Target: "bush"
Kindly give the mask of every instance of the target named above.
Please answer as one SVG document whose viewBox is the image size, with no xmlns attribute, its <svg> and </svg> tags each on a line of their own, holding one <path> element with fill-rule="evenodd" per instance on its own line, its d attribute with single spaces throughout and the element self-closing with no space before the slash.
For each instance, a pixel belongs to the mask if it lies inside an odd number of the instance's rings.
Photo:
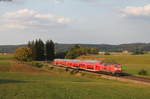
<svg viewBox="0 0 150 99">
<path fill-rule="evenodd" d="M 43 64 L 38 62 L 32 62 L 32 66 L 38 67 L 39 68 L 43 67 Z"/>
<path fill-rule="evenodd" d="M 104 55 L 112 55 L 108 52 L 105 52 Z"/>
<path fill-rule="evenodd" d="M 133 51 L 133 55 L 137 55 L 144 54 L 144 51 L 140 49 L 136 49 Z"/>
<path fill-rule="evenodd" d="M 143 69 L 139 71 L 138 74 L 141 75 L 148 75 L 147 71 Z"/>
<path fill-rule="evenodd" d="M 71 75 L 75 74 L 79 72 L 79 70 L 73 69 L 70 73 Z"/>
<path fill-rule="evenodd" d="M 22 47 L 20 47 L 16 49 L 15 53 L 15 57 L 17 60 L 24 61 L 31 61 L 32 59 L 32 49 L 28 47 L 24 46 Z"/>
</svg>

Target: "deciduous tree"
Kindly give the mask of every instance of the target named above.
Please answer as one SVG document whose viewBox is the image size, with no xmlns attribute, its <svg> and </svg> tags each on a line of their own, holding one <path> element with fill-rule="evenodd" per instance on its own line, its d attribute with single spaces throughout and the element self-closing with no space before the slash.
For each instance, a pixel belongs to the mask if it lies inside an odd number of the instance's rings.
<svg viewBox="0 0 150 99">
<path fill-rule="evenodd" d="M 28 61 L 32 60 L 32 49 L 28 47 L 24 46 L 22 47 L 20 47 L 16 49 L 15 54 L 15 58 L 21 61 Z"/>
</svg>

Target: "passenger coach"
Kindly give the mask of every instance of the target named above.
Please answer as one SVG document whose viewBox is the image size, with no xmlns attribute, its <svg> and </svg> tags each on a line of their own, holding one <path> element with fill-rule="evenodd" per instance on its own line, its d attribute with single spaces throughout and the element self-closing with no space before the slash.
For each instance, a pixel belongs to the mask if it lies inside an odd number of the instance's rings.
<svg viewBox="0 0 150 99">
<path fill-rule="evenodd" d="M 80 60 L 66 59 L 55 59 L 53 63 L 54 65 L 58 65 L 60 66 L 73 68 L 86 70 L 91 71 L 100 71 L 109 72 L 113 74 L 117 74 L 122 72 L 122 66 L 120 64 L 108 63 L 103 62 L 99 61 L 87 60 Z"/>
</svg>

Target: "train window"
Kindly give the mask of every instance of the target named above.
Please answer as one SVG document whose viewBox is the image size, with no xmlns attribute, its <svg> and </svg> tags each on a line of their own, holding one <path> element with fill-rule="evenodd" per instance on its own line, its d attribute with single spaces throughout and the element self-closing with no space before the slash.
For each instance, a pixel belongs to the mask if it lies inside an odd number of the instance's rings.
<svg viewBox="0 0 150 99">
<path fill-rule="evenodd" d="M 96 64 L 93 62 L 86 62 L 86 64 Z"/>
<path fill-rule="evenodd" d="M 104 64 L 102 65 L 104 66 L 111 66 L 111 64 L 106 63 Z"/>
<path fill-rule="evenodd" d="M 114 65 L 115 67 L 119 67 L 119 65 Z"/>
</svg>

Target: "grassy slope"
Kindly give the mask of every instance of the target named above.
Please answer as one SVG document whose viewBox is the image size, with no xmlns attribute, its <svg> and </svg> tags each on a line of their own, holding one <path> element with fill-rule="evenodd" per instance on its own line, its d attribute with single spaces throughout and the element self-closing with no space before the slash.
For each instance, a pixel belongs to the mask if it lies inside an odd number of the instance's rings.
<svg viewBox="0 0 150 99">
<path fill-rule="evenodd" d="M 113 54 L 111 55 L 91 55 L 79 57 L 81 59 L 88 59 L 101 60 L 116 62 L 123 65 L 124 71 L 125 72 L 132 74 L 137 75 L 140 70 L 143 69 L 147 70 L 149 74 L 150 77 L 150 54 L 140 55 L 131 55 L 117 54 Z"/>
<path fill-rule="evenodd" d="M 54 74 L 46 75 L 40 75 L 20 73 L 0 73 L 0 98 L 3 99 L 11 99 L 9 98 L 18 99 L 149 99 L 150 95 L 150 89 L 149 91 L 150 86 L 146 86 L 133 84 L 129 84 L 121 82 L 108 80 L 104 79 L 95 79 L 83 77 L 77 77 L 68 75 L 58 74 L 52 73 Z"/>
<path fill-rule="evenodd" d="M 11 65 L 12 60 L 11 60 L 13 56 L 14 55 L 10 54 L 4 55 L 0 54 L 0 71 L 9 71 L 9 69 Z"/>
<path fill-rule="evenodd" d="M 127 83 L 111 80 L 104 79 L 97 77 L 89 76 L 83 75 L 85 76 L 70 75 L 64 72 L 57 72 L 53 70 L 45 73 L 45 72 L 38 70 L 40 69 L 30 68 L 29 66 L 19 65 L 15 65 L 11 64 L 11 65 L 12 66 L 8 65 L 13 71 L 9 72 L 0 72 L 0 99 L 149 99 L 150 95 L 150 86 Z M 7 58 L 1 58 L 1 60 L 7 60 Z M 3 65 L 1 63 L 0 67 Z"/>
<path fill-rule="evenodd" d="M 9 54 L 5 55 L 0 54 L 0 66 L 10 66 L 11 64 L 11 59 L 13 56 L 13 54 Z"/>
</svg>

